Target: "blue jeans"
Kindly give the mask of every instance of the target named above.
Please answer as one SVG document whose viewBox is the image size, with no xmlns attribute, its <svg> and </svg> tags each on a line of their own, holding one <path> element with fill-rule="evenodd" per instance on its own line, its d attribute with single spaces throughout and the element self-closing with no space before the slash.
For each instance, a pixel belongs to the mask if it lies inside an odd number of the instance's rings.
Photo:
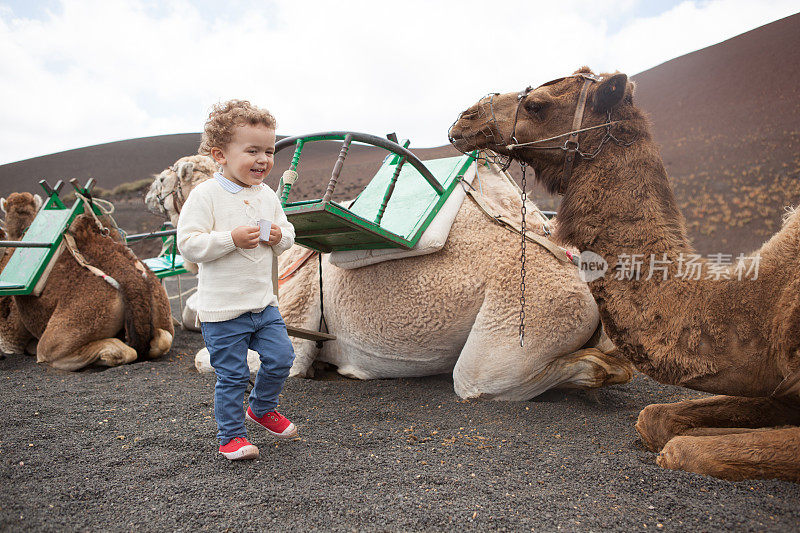
<svg viewBox="0 0 800 533">
<path fill-rule="evenodd" d="M 259 313 L 247 312 L 233 319 L 219 322 L 202 322 L 201 327 L 203 336 L 210 355 L 210 362 L 216 373 L 214 414 L 218 427 L 218 438 L 222 446 L 233 438 L 246 436 L 243 405 L 244 395 L 250 376 L 247 360 L 247 348 L 259 353 L 261 365 L 249 398 L 250 408 L 258 418 L 277 407 L 279 394 L 288 375 L 294 359 L 293 347 L 288 337 L 285 324 L 276 306 L 269 306 Z"/>
</svg>

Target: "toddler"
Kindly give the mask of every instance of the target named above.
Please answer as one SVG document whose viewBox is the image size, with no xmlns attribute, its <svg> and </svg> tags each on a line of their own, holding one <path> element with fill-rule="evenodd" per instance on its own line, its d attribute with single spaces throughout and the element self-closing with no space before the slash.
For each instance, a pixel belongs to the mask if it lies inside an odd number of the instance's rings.
<svg viewBox="0 0 800 533">
<path fill-rule="evenodd" d="M 278 308 L 272 285 L 273 255 L 279 255 L 294 244 L 294 229 L 285 216 L 276 193 L 263 182 L 274 165 L 276 119 L 266 110 L 258 108 L 246 101 L 232 100 L 213 107 L 205 126 L 199 153 L 212 156 L 220 167 L 214 178 L 201 183 L 192 190 L 180 213 L 177 231 L 178 247 L 184 258 L 199 265 L 198 279 L 198 314 L 205 343 L 210 353 L 210 362 L 216 372 L 214 412 L 218 428 L 219 452 L 229 460 L 258 458 L 259 450 L 246 439 L 245 416 L 278 438 L 290 438 L 298 435 L 294 424 L 276 411 L 279 396 L 294 359 L 294 352 Z M 248 347 L 259 353 L 261 364 L 250 396 L 248 410 L 244 412 L 243 399 L 250 376 L 246 358 Z"/>
</svg>

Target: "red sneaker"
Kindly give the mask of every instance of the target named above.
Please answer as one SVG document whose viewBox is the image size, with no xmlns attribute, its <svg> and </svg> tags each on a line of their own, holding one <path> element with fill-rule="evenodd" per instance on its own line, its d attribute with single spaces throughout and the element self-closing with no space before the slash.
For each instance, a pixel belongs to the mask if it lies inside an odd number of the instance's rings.
<svg viewBox="0 0 800 533">
<path fill-rule="evenodd" d="M 255 416 L 250 407 L 247 408 L 246 417 L 263 427 L 272 435 L 279 438 L 292 438 L 297 436 L 297 431 L 295 425 L 281 414 L 276 411 L 271 411 L 259 418 Z"/>
<path fill-rule="evenodd" d="M 225 457 L 230 460 L 254 459 L 259 457 L 259 451 L 257 447 L 253 445 L 244 437 L 235 437 L 226 444 L 219 447 L 219 452 Z"/>
</svg>

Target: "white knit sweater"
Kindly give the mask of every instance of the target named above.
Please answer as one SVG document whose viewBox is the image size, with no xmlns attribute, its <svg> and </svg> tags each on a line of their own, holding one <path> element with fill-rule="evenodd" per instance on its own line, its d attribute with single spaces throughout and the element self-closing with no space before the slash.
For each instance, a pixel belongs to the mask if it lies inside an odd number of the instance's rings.
<svg viewBox="0 0 800 533">
<path fill-rule="evenodd" d="M 178 249 L 185 259 L 199 264 L 198 299 L 198 318 L 204 322 L 217 322 L 232 319 L 248 311 L 258 312 L 270 305 L 278 306 L 272 285 L 272 272 L 273 254 L 279 255 L 293 245 L 295 232 L 285 215 L 275 192 L 264 184 L 243 188 L 235 193 L 226 191 L 216 179 L 209 179 L 196 186 L 191 192 L 180 214 L 177 230 Z M 236 248 L 230 232 L 239 225 L 255 226 L 258 218 L 268 219 L 281 228 L 282 238 L 275 246 L 269 246 L 262 242 L 254 249 Z"/>
</svg>

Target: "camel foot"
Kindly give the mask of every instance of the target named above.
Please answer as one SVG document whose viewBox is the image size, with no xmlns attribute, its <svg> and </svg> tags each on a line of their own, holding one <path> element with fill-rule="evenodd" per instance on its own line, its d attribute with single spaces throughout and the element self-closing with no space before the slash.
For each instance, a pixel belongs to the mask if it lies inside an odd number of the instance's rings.
<svg viewBox="0 0 800 533">
<path fill-rule="evenodd" d="M 290 370 L 289 377 L 309 378 L 313 378 L 315 374 L 315 370 L 313 364 L 307 366 L 303 365 L 299 365 L 295 363 Z"/>
<path fill-rule="evenodd" d="M 171 347 L 173 336 L 168 331 L 161 329 L 156 329 L 155 333 L 150 342 L 150 349 L 147 357 L 153 358 L 158 357 L 168 352 Z"/>
<path fill-rule="evenodd" d="M 291 367 L 289 377 L 312 378 L 316 375 L 314 364 L 319 353 L 319 351 L 314 342 L 293 337 L 292 342 L 295 354 L 295 358 Z"/>
<path fill-rule="evenodd" d="M 91 350 L 97 349 L 99 357 L 97 363 L 102 365 L 111 367 L 129 363 L 137 359 L 137 354 L 135 350 L 118 339 L 107 339 L 86 344 L 86 349 Z"/>
<path fill-rule="evenodd" d="M 26 349 L 25 343 L 15 342 L 10 342 L 6 339 L 0 338 L 0 353 L 7 354 L 21 354 L 25 353 Z"/>
<path fill-rule="evenodd" d="M 760 429 L 715 436 L 678 436 L 673 438 L 666 444 L 656 460 L 657 464 L 664 468 L 687 471 L 733 481 L 748 479 L 781 479 L 789 481 L 800 482 L 800 427 L 777 429 Z"/>
<path fill-rule="evenodd" d="M 652 404 L 645 407 L 639 414 L 635 428 L 646 448 L 653 452 L 659 452 L 670 439 L 685 432 L 691 426 L 679 417 L 673 417 L 671 412 L 677 404 Z"/>
<path fill-rule="evenodd" d="M 626 383 L 633 377 L 633 366 L 628 361 L 603 352 L 595 348 L 586 348 L 578 351 L 563 359 L 564 370 L 570 369 L 572 376 L 558 387 L 562 388 L 578 388 L 582 389 L 597 388 L 609 385 Z"/>
<path fill-rule="evenodd" d="M 369 375 L 362 370 L 354 366 L 348 364 L 337 367 L 337 371 L 339 374 L 351 379 L 364 380 L 372 379 L 372 376 Z"/>
<path fill-rule="evenodd" d="M 209 373 L 214 372 L 214 368 L 210 365 L 210 355 L 208 349 L 205 347 L 198 351 L 195 357 L 195 367 L 199 373 Z"/>
<path fill-rule="evenodd" d="M 636 429 L 646 447 L 652 451 L 658 452 L 674 437 L 684 435 L 693 436 L 726 433 L 732 433 L 738 428 L 757 428 L 800 424 L 800 410 L 792 408 L 768 398 L 751 398 L 723 396 L 712 397 L 666 404 L 651 404 L 640 412 L 636 425 Z"/>
<path fill-rule="evenodd" d="M 125 344 L 121 340 L 113 338 L 90 342 L 61 357 L 58 353 L 44 353 L 40 350 L 37 354 L 37 362 L 47 362 L 57 369 L 71 371 L 77 370 L 96 362 L 105 366 L 117 366 L 134 361 L 137 357 L 136 351 L 131 347 Z"/>
</svg>

